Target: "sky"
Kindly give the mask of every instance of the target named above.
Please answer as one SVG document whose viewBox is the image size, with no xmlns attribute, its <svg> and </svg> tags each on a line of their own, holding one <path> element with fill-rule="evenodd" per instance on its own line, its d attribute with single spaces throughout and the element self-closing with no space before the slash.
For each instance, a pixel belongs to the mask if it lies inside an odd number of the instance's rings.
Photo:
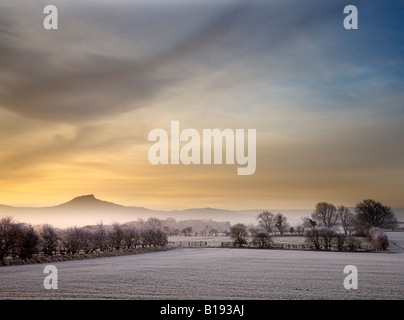
<svg viewBox="0 0 404 320">
<path fill-rule="evenodd" d="M 196 207 L 211 207 L 233 209 L 311 209 L 317 202 L 327 201 L 337 205 L 352 206 L 363 199 L 372 198 L 393 207 L 404 207 L 404 21 L 404 3 L 399 1 L 248 0 L 198 0 L 40 1 L 0 0 L 0 204 L 16 206 L 38 206 L 55 205 L 85 194 L 94 194 L 97 198 L 122 204 L 169 210 Z M 237 176 L 237 165 L 151 165 L 147 152 L 154 143 L 147 140 L 149 132 L 156 128 L 170 129 L 170 121 L 179 121 L 181 129 L 256 129 L 257 166 L 254 175 Z M 357 5 L 360 28 L 356 30 L 345 30 L 343 8 L 349 4 Z M 43 8 L 50 3 L 58 7 L 58 30 L 45 30 Z"/>
</svg>

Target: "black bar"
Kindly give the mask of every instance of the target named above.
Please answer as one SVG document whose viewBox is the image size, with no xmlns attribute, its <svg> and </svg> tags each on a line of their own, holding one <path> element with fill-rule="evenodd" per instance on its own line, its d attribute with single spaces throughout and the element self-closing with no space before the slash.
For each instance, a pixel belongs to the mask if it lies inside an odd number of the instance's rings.
<svg viewBox="0 0 404 320">
<path fill-rule="evenodd" d="M 97 316 L 104 317 L 109 314 L 115 317 L 125 314 L 131 318 L 150 319 L 262 319 L 302 318 L 306 317 L 317 319 L 329 319 L 331 314 L 340 319 L 352 319 L 356 317 L 364 319 L 366 315 L 373 315 L 377 312 L 383 311 L 383 317 L 390 315 L 400 314 L 402 307 L 402 301 L 358 300 L 354 301 L 348 300 L 344 301 L 324 300 L 319 301 L 311 300 L 283 300 L 279 301 L 271 300 L 157 300 L 96 300 L 73 300 L 35 301 L 29 300 L 7 301 L 2 300 L 0 304 L 1 310 L 9 310 L 21 317 L 43 314 L 43 317 L 58 314 L 68 317 L 89 316 L 93 319 Z M 192 307 L 192 316 L 189 311 Z M 211 312 L 206 313 L 205 308 Z"/>
</svg>

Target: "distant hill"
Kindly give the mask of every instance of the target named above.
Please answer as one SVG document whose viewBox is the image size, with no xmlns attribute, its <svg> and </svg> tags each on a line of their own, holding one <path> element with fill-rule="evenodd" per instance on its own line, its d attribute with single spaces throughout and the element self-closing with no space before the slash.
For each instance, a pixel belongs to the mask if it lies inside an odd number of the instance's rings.
<svg viewBox="0 0 404 320">
<path fill-rule="evenodd" d="M 65 203 L 58 205 L 52 208 L 65 208 L 69 209 L 74 208 L 93 208 L 91 209 L 99 208 L 103 209 L 108 208 L 113 208 L 114 209 L 119 208 L 123 208 L 123 206 L 111 202 L 103 201 L 98 199 L 92 194 L 88 195 L 85 195 L 77 197 Z"/>
<path fill-rule="evenodd" d="M 18 221 L 36 224 L 48 223 L 63 227 L 76 225 L 80 226 L 88 224 L 93 224 L 102 220 L 107 223 L 120 222 L 142 218 L 147 218 L 151 216 L 160 216 L 161 211 L 156 211 L 140 207 L 128 207 L 113 203 L 97 199 L 91 194 L 77 197 L 65 203 L 59 205 L 47 207 L 15 207 L 0 205 L 0 216 L 12 216 Z"/>
<path fill-rule="evenodd" d="M 110 202 L 98 199 L 92 194 L 77 197 L 67 202 L 55 206 L 45 207 L 16 207 L 0 205 L 0 216 L 13 216 L 17 221 L 35 224 L 49 223 L 59 227 L 93 225 L 101 220 L 106 224 L 110 224 L 114 222 L 125 222 L 154 217 L 161 219 L 174 218 L 178 220 L 193 219 L 210 219 L 220 221 L 228 221 L 232 223 L 240 222 L 245 223 L 256 223 L 255 218 L 259 210 L 254 211 L 254 215 L 243 212 L 210 208 L 196 208 L 184 210 L 162 211 L 164 210 L 154 210 L 142 207 L 130 206 L 125 206 Z"/>
</svg>

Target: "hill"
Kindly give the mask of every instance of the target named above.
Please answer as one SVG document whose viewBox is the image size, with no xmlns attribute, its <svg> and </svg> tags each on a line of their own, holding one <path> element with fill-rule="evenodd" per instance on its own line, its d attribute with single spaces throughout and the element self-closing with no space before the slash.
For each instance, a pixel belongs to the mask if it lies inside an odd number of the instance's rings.
<svg viewBox="0 0 404 320">
<path fill-rule="evenodd" d="M 232 223 L 240 222 L 247 223 L 255 223 L 255 217 L 259 210 L 254 210 L 254 215 L 247 212 L 209 208 L 195 208 L 184 210 L 162 211 L 164 210 L 154 210 L 142 207 L 130 206 L 126 206 L 98 199 L 92 194 L 77 197 L 65 203 L 48 207 L 16 207 L 0 205 L 0 216 L 12 216 L 18 221 L 34 224 L 48 223 L 60 227 L 92 225 L 102 220 L 106 224 L 110 224 L 114 222 L 125 222 L 154 217 L 161 219 L 174 218 L 178 220 L 187 219 L 210 219 L 220 221 L 228 221 Z"/>
</svg>

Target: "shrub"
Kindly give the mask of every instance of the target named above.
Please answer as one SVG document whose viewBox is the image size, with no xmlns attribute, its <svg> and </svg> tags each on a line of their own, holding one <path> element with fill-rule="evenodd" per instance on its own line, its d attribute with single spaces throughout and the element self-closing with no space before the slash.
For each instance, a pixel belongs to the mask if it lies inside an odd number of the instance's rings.
<svg viewBox="0 0 404 320">
<path fill-rule="evenodd" d="M 356 251 L 360 249 L 361 247 L 361 242 L 353 237 L 348 236 L 345 241 L 347 250 L 350 251 Z"/>
<path fill-rule="evenodd" d="M 325 249 L 323 250 L 330 250 L 334 242 L 334 239 L 336 235 L 336 232 L 333 230 L 329 228 L 319 228 L 319 233 L 321 246 Z"/>
<path fill-rule="evenodd" d="M 321 240 L 319 228 L 311 228 L 305 232 L 305 241 L 311 249 L 317 250 L 321 250 L 322 244 L 321 245 Z"/>
<path fill-rule="evenodd" d="M 252 244 L 260 248 L 265 248 L 270 247 L 272 242 L 272 238 L 268 232 L 266 230 L 262 229 L 263 230 L 258 230 L 253 233 L 253 237 Z"/>
<path fill-rule="evenodd" d="M 327 228 L 321 227 L 319 228 L 314 228 L 310 229 L 305 232 L 305 241 L 311 249 L 318 250 L 324 249 L 325 250 L 331 250 L 335 245 L 335 249 L 339 251 L 355 251 L 361 248 L 361 242 L 351 237 L 341 233 L 337 233 L 335 230 Z"/>
<path fill-rule="evenodd" d="M 334 237 L 334 242 L 337 250 L 339 251 L 343 251 L 347 248 L 345 246 L 347 238 L 346 234 L 338 233 L 336 233 Z"/>
<path fill-rule="evenodd" d="M 387 250 L 389 245 L 388 238 L 386 234 L 385 234 L 383 230 L 377 227 L 373 227 L 369 229 L 368 236 L 371 241 L 375 246 L 378 249 L 383 250 Z"/>
<path fill-rule="evenodd" d="M 247 227 L 243 224 L 239 224 L 241 223 L 234 225 L 230 228 L 230 236 L 233 240 L 233 245 L 237 247 L 242 247 L 246 245 L 247 243 L 248 232 Z"/>
</svg>

